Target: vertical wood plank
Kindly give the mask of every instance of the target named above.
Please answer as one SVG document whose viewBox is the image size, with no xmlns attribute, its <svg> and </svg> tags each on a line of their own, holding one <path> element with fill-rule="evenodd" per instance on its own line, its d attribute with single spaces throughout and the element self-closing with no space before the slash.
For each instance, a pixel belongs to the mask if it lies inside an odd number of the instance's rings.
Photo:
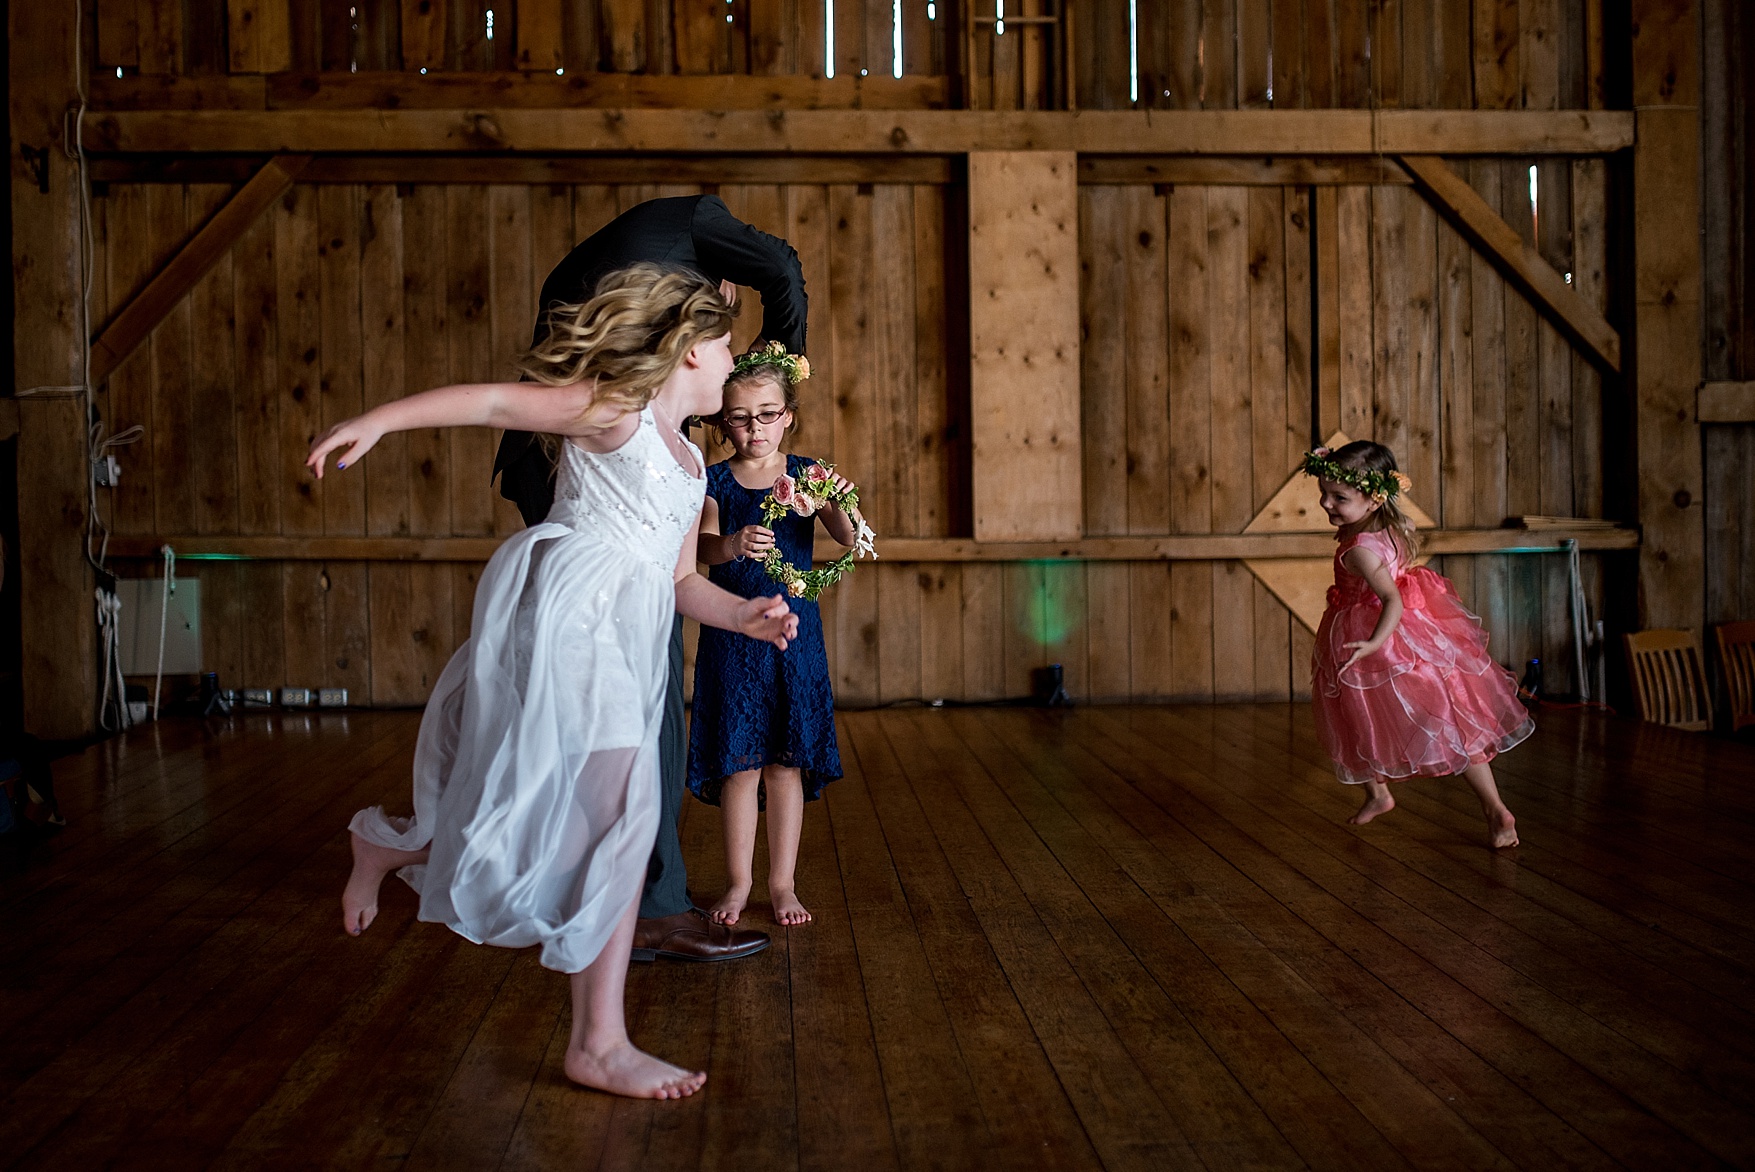
<svg viewBox="0 0 1755 1172">
<path fill-rule="evenodd" d="M 137 5 L 140 0 L 97 0 L 95 7 L 95 30 L 97 63 L 108 72 L 113 72 L 117 67 L 138 68 L 140 64 L 139 51 L 140 31 Z"/>
<path fill-rule="evenodd" d="M 1209 319 L 1207 190 L 1184 186 L 1169 196 L 1167 282 L 1171 346 L 1168 392 L 1170 426 L 1171 522 L 1173 533 L 1212 532 L 1210 460 L 1211 389 Z M 1136 677 L 1139 645 L 1135 643 Z"/>
<path fill-rule="evenodd" d="M 865 370 L 872 348 L 871 298 L 872 290 L 872 196 L 852 186 L 840 185 L 830 188 L 830 294 L 833 305 L 830 334 L 833 359 L 831 373 L 834 409 L 831 459 L 852 469 L 875 469 L 873 404 L 865 391 Z"/>
<path fill-rule="evenodd" d="M 1423 498 L 1439 506 L 1441 449 L 1439 368 L 1441 357 L 1438 316 L 1437 217 L 1426 202 L 1403 189 L 1407 251 L 1408 380 L 1406 449 L 1397 455 L 1402 467 L 1422 489 Z"/>
<path fill-rule="evenodd" d="M 243 616 L 243 669 L 242 686 L 274 689 L 288 684 L 286 656 L 287 640 L 283 617 L 286 611 L 283 563 L 262 561 L 244 563 L 240 570 L 241 608 Z"/>
<path fill-rule="evenodd" d="M 1484 109 L 1514 108 L 1519 102 L 1522 74 L 1519 51 L 1519 0 L 1473 0 L 1473 50 L 1475 106 Z"/>
<path fill-rule="evenodd" d="M 1466 528 L 1475 526 L 1475 434 L 1473 344 L 1473 299 L 1469 245 L 1448 225 L 1440 223 L 1436 229 L 1438 297 L 1437 316 L 1440 332 L 1441 467 L 1437 498 L 1427 491 L 1423 497 L 1437 506 L 1434 516 L 1443 527 Z"/>
<path fill-rule="evenodd" d="M 283 496 L 281 533 L 311 537 L 323 533 L 322 485 L 303 468 L 304 457 L 321 429 L 320 377 L 321 317 L 317 247 L 318 240 L 316 187 L 295 184 L 273 210 L 277 288 L 277 333 L 280 353 L 279 378 L 280 491 Z"/>
<path fill-rule="evenodd" d="M 941 187 L 922 185 L 912 188 L 914 238 L 913 381 L 916 393 L 915 433 L 912 446 L 917 479 L 918 504 L 914 512 L 914 531 L 923 536 L 949 536 L 956 503 L 951 499 L 958 476 L 954 464 L 961 452 L 952 431 L 954 418 L 946 369 L 948 358 L 946 333 L 950 326 L 945 285 L 945 192 Z"/>
<path fill-rule="evenodd" d="M 1127 589 L 1129 692 L 1135 701 L 1169 698 L 1175 691 L 1172 627 L 1177 618 L 1172 609 L 1173 564 L 1165 561 L 1125 564 L 1128 583 Z"/>
<path fill-rule="evenodd" d="M 362 562 L 336 562 L 322 567 L 325 583 L 323 597 L 324 662 L 318 686 L 346 688 L 351 705 L 371 703 L 369 565 Z"/>
<path fill-rule="evenodd" d="M 239 529 L 248 535 L 280 533 L 285 480 L 282 468 L 279 419 L 279 347 L 277 337 L 277 288 L 275 258 L 276 216 L 261 216 L 233 248 L 235 311 L 235 367 L 238 378 L 237 413 Z"/>
<path fill-rule="evenodd" d="M 109 435 L 121 434 L 136 424 L 144 429 L 139 441 L 115 450 L 124 472 L 105 510 L 117 531 L 127 533 L 152 533 L 154 516 L 151 456 L 155 427 L 152 415 L 152 362 L 150 348 L 139 348 L 108 377 Z M 123 185 L 113 189 L 107 203 L 107 289 L 112 307 L 124 305 L 149 278 L 154 266 L 154 238 L 150 228 L 149 188 L 141 185 Z"/>
<path fill-rule="evenodd" d="M 362 343 L 361 261 L 362 257 L 360 191 L 355 186 L 329 185 L 317 188 L 318 244 L 321 322 L 320 424 L 324 429 L 360 413 L 364 405 Z M 325 476 L 322 502 L 325 534 L 366 534 L 366 476 Z"/>
<path fill-rule="evenodd" d="M 975 152 L 970 156 L 971 408 L 976 538 L 988 541 L 1077 537 L 1082 519 L 1079 420 L 1078 266 L 1076 160 L 1071 152 Z M 1020 398 L 1032 405 L 1027 413 L 1013 409 Z"/>
<path fill-rule="evenodd" d="M 997 563 L 967 563 L 962 566 L 962 628 L 964 699 L 973 701 L 998 699 L 1004 695 L 1005 676 L 1003 651 L 1005 622 L 1002 567 Z"/>
<path fill-rule="evenodd" d="M 1317 402 L 1317 444 L 1342 426 L 1341 395 L 1341 362 L 1339 226 L 1338 188 L 1324 187 L 1315 189 L 1315 216 L 1313 224 L 1317 235 L 1316 273 L 1313 282 L 1318 304 L 1317 325 L 1319 336 L 1314 342 L 1319 348 Z"/>
<path fill-rule="evenodd" d="M 1284 269 L 1285 409 L 1284 468 L 1295 467 L 1303 452 L 1321 439 L 1312 440 L 1314 388 L 1312 384 L 1311 353 L 1316 341 L 1311 335 L 1311 300 L 1315 292 L 1311 267 L 1311 239 L 1314 211 L 1310 189 L 1288 188 L 1283 191 L 1284 217 L 1283 235 Z"/>
<path fill-rule="evenodd" d="M 439 340 L 449 336 L 446 237 L 446 187 L 417 184 L 402 201 L 404 321 L 405 325 L 404 378 L 409 394 L 449 383 L 449 354 Z M 452 479 L 450 436 L 445 429 L 424 429 L 406 433 L 409 471 L 410 533 L 419 536 L 439 536 L 451 533 Z"/>
<path fill-rule="evenodd" d="M 1240 532 L 1254 514 L 1253 440 L 1251 366 L 1253 347 L 1249 298 L 1250 269 L 1249 188 L 1215 187 L 1208 191 L 1208 266 L 1211 354 L 1211 520 L 1213 532 Z M 1253 604 L 1248 571 L 1237 562 L 1211 562 L 1211 685 L 1216 695 L 1237 698 L 1253 692 Z M 1177 651 L 1199 639 L 1193 623 L 1178 627 L 1175 637 Z M 1201 691 L 1198 684 L 1187 678 L 1178 682 L 1190 695 Z M 1282 388 L 1275 388 L 1274 402 L 1282 402 Z"/>
<path fill-rule="evenodd" d="M 1606 307 L 1607 174 L 1604 159 L 1585 159 L 1572 162 L 1573 284 L 1585 302 L 1601 310 Z M 1576 354 L 1572 355 L 1574 501 L 1578 516 L 1603 517 L 1603 379 L 1593 364 Z"/>
<path fill-rule="evenodd" d="M 1118 562 L 1085 562 L 1087 611 L 1087 697 L 1097 703 L 1122 701 L 1132 695 L 1130 613 L 1130 565 Z"/>
<path fill-rule="evenodd" d="M 1288 461 L 1288 385 L 1291 369 L 1288 358 L 1287 336 L 1295 318 L 1288 300 L 1285 196 L 1289 189 L 1266 187 L 1248 189 L 1246 288 L 1248 323 L 1248 387 L 1251 436 L 1249 512 L 1251 516 L 1279 490 L 1291 465 Z"/>
<path fill-rule="evenodd" d="M 501 374 L 493 352 L 493 324 L 490 312 L 491 269 L 490 264 L 491 227 L 488 214 L 488 188 L 478 185 L 450 185 L 443 189 L 446 203 L 445 254 L 446 289 L 445 336 L 449 351 L 448 382 L 456 383 L 490 381 Z M 485 536 L 495 532 L 494 497 L 490 486 L 495 437 L 487 428 L 450 428 L 451 534 Z"/>
<path fill-rule="evenodd" d="M 567 6 L 560 0 L 516 0 L 516 64 L 518 69 L 545 72 L 564 67 L 563 38 L 563 9 Z"/>
<path fill-rule="evenodd" d="M 1199 702 L 1210 700 L 1215 694 L 1213 653 L 1214 616 L 1213 602 L 1214 562 L 1179 562 L 1166 564 L 1169 579 L 1171 656 L 1170 665 L 1170 698 Z"/>
<path fill-rule="evenodd" d="M 1234 109 L 1238 103 L 1237 45 L 1237 10 L 1234 1 L 1201 5 L 1201 102 L 1204 109 Z"/>
<path fill-rule="evenodd" d="M 599 0 L 601 38 L 604 47 L 603 66 L 607 71 L 625 73 L 640 72 L 646 65 L 646 21 L 644 0 Z"/>
<path fill-rule="evenodd" d="M 963 567 L 953 562 L 916 566 L 921 593 L 920 638 L 920 695 L 927 699 L 961 699 L 964 695 L 962 589 Z"/>
<path fill-rule="evenodd" d="M 362 379 L 362 406 L 369 408 L 405 394 L 404 365 L 405 348 L 402 249 L 402 201 L 393 186 L 364 187 L 360 201 L 360 300 Z M 407 437 L 400 433 L 383 438 L 364 466 L 367 533 L 380 536 L 407 535 L 412 531 Z M 367 582 L 368 595 L 375 598 L 372 583 Z"/>
<path fill-rule="evenodd" d="M 195 464 L 199 442 L 191 409 L 190 385 L 192 374 L 192 318 L 189 298 L 182 298 L 152 333 L 150 341 L 152 406 L 149 433 L 155 533 L 178 534 L 192 532 L 196 526 Z M 148 189 L 148 217 L 155 255 L 173 255 L 191 233 L 186 189 L 176 184 L 157 184 Z"/>
<path fill-rule="evenodd" d="M 1338 344 L 1338 426 L 1353 439 L 1372 438 L 1373 356 L 1376 344 L 1373 334 L 1371 190 L 1366 188 L 1344 187 L 1337 189 L 1336 276 L 1334 315 Z"/>
<path fill-rule="evenodd" d="M 1041 611 L 1040 626 L 1044 663 L 1062 665 L 1064 686 L 1071 697 L 1080 701 L 1089 698 L 1088 649 L 1088 611 L 1085 567 L 1077 562 L 1060 561 L 1044 564 L 1041 568 Z"/>
<path fill-rule="evenodd" d="M 138 27 L 139 47 L 138 51 L 139 67 L 142 74 L 152 76 L 175 76 L 185 72 L 183 60 L 184 18 L 182 4 L 159 2 L 142 5 L 139 11 Z"/>
<path fill-rule="evenodd" d="M 837 459 L 835 442 L 837 374 L 835 356 L 838 334 L 835 289 L 831 264 L 831 241 L 840 238 L 840 230 L 833 226 L 828 188 L 815 185 L 793 185 L 785 193 L 788 228 L 785 236 L 798 250 L 809 294 L 810 332 L 807 336 L 807 348 L 813 367 L 812 377 L 799 386 L 800 417 L 792 438 L 796 450 L 828 459 Z M 857 344 L 851 337 L 844 345 Z"/>
<path fill-rule="evenodd" d="M 880 704 L 923 696 L 922 671 L 922 589 L 918 579 L 923 576 L 916 566 L 900 563 L 879 562 L 876 566 L 860 567 L 859 575 L 876 579 L 878 651 L 877 699 Z"/>
<path fill-rule="evenodd" d="M 1129 287 L 1127 262 L 1133 259 L 1135 250 L 1122 244 L 1127 226 L 1122 207 L 1132 192 L 1120 186 L 1080 186 L 1081 320 L 1081 427 L 1085 532 L 1094 535 L 1126 533 L 1128 506 L 1127 468 L 1134 463 L 1128 416 L 1133 387 L 1127 376 L 1128 313 L 1124 310 Z"/>
<path fill-rule="evenodd" d="M 413 73 L 444 68 L 449 4 L 444 0 L 401 0 L 401 30 L 402 68 Z"/>
<path fill-rule="evenodd" d="M 1365 433 L 1348 433 L 1354 438 L 1370 438 L 1390 448 L 1402 460 L 1408 451 L 1408 400 L 1410 391 L 1408 246 L 1403 188 L 1373 188 L 1371 204 L 1371 226 L 1372 338 L 1373 342 L 1371 426 Z"/>
<path fill-rule="evenodd" d="M 232 0 L 227 5 L 230 64 L 232 73 L 272 73 L 290 69 L 292 64 L 290 14 L 288 0 Z"/>
<path fill-rule="evenodd" d="M 1142 184 L 1120 189 L 1122 219 L 1117 250 L 1122 254 L 1116 267 L 1124 297 L 1102 310 L 1116 319 L 1124 336 L 1124 365 L 1125 417 L 1125 441 L 1115 446 L 1125 455 L 1125 483 L 1120 486 L 1103 485 L 1103 492 L 1125 487 L 1116 504 L 1125 503 L 1125 528 L 1110 531 L 1136 533 L 1166 533 L 1171 527 L 1170 337 L 1169 280 L 1167 269 L 1168 244 L 1166 199 Z M 1087 446 L 1108 442 L 1103 436 L 1087 438 Z M 1098 515 L 1097 502 L 1092 502 L 1086 515 Z"/>
<path fill-rule="evenodd" d="M 1238 0 L 1235 7 L 1237 58 L 1237 107 L 1242 108 L 1269 108 L 1274 76 L 1272 57 L 1273 16 L 1271 0 Z"/>
<path fill-rule="evenodd" d="M 918 535 L 919 464 L 921 455 L 915 373 L 916 304 L 914 250 L 906 246 L 915 236 L 913 188 L 899 184 L 878 184 L 871 199 L 873 253 L 870 303 L 873 349 L 868 360 L 865 394 L 874 400 L 875 464 L 855 472 L 877 489 L 875 524 L 897 534 Z"/>
<path fill-rule="evenodd" d="M 193 487 L 196 498 L 196 532 L 204 534 L 238 532 L 239 514 L 237 431 L 234 403 L 239 387 L 234 371 L 235 308 L 232 253 L 222 256 L 190 293 L 191 321 L 202 323 L 200 343 L 192 347 L 190 395 L 194 418 L 200 420 L 200 442 L 203 455 L 193 461 Z M 229 185 L 191 186 L 190 204 L 200 210 L 219 206 L 232 195 Z"/>
<path fill-rule="evenodd" d="M 489 352 L 485 355 L 484 378 L 515 378 L 514 357 L 530 344 L 532 325 L 535 321 L 540 278 L 533 273 L 532 201 L 543 197 L 548 188 L 498 185 L 489 188 L 490 249 Z M 523 526 L 517 508 L 491 488 L 486 490 L 494 515 L 494 533 L 511 534 Z M 558 246 L 544 257 L 545 265 L 550 254 L 557 261 L 565 255 L 565 246 Z M 490 435 L 490 446 L 497 450 L 499 433 Z"/>
<path fill-rule="evenodd" d="M 310 561 L 290 561 L 280 563 L 283 610 L 280 616 L 285 649 L 282 681 L 289 686 L 317 688 L 324 686 L 327 673 L 326 596 L 330 582 L 326 568 L 322 563 Z"/>
</svg>

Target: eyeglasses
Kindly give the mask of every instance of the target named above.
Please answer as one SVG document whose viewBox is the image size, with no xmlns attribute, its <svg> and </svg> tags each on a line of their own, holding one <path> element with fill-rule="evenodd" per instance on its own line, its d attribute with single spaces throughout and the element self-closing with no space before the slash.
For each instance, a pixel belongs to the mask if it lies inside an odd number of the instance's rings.
<svg viewBox="0 0 1755 1172">
<path fill-rule="evenodd" d="M 744 411 L 722 416 L 722 426 L 739 430 L 747 428 L 752 422 L 767 425 L 774 423 L 785 413 L 784 409 L 764 411 L 753 415 Z"/>
</svg>

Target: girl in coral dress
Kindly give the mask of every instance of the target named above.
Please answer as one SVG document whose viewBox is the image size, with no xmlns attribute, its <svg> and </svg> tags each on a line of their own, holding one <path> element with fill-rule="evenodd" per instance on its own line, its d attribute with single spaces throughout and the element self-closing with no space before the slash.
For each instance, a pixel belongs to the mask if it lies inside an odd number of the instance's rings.
<svg viewBox="0 0 1755 1172">
<path fill-rule="evenodd" d="M 1338 529 L 1334 579 L 1313 652 L 1313 702 L 1318 734 L 1342 782 L 1366 786 L 1366 800 L 1350 821 L 1361 826 L 1395 807 L 1387 782 L 1418 776 L 1463 775 L 1480 800 L 1494 849 L 1518 845 L 1515 820 L 1500 797 L 1489 762 L 1530 735 L 1534 723 L 1517 699 L 1514 678 L 1487 654 L 1488 638 L 1478 618 L 1463 607 L 1448 579 L 1412 563 L 1417 553 L 1414 526 L 1396 500 L 1410 486 L 1387 447 L 1361 440 L 1332 452 L 1321 447 L 1305 456 L 1304 471 L 1319 480 L 1323 510 Z"/>
</svg>

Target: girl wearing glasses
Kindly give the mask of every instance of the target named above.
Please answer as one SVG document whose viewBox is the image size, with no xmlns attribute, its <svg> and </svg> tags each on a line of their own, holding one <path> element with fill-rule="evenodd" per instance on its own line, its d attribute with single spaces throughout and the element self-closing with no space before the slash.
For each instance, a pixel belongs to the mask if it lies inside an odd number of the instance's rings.
<svg viewBox="0 0 1755 1172">
<path fill-rule="evenodd" d="M 795 891 L 795 868 L 805 802 L 818 798 L 824 786 L 842 775 L 820 613 L 816 602 L 792 598 L 799 629 L 784 651 L 771 644 L 703 626 L 698 646 L 686 781 L 697 799 L 722 807 L 729 887 L 708 914 L 719 923 L 736 925 L 751 895 L 758 811 L 766 809 L 769 850 L 768 888 L 776 923 L 792 927 L 812 919 Z M 762 524 L 761 504 L 783 472 L 796 478 L 816 461 L 781 451 L 780 444 L 797 415 L 796 383 L 809 375 L 805 360 L 774 348 L 745 355 L 726 384 L 723 411 L 709 419 L 735 449 L 731 458 L 709 467 L 699 549 L 711 582 L 746 598 L 772 595 L 776 586 L 760 562 L 775 547 L 798 570 L 809 570 L 816 519 L 843 547 L 854 545 L 858 517 L 829 506 L 814 516 L 787 515 L 771 529 Z"/>
</svg>

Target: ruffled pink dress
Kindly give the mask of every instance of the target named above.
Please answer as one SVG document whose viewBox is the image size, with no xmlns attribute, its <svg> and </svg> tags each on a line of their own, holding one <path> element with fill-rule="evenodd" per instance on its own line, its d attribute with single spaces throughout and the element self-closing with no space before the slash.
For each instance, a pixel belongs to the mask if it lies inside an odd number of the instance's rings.
<svg viewBox="0 0 1755 1172">
<path fill-rule="evenodd" d="M 1313 703 L 1318 737 L 1335 762 L 1339 780 L 1351 784 L 1461 773 L 1469 764 L 1484 763 L 1530 736 L 1535 724 L 1518 699 L 1514 677 L 1487 654 L 1488 638 L 1479 619 L 1462 605 L 1448 579 L 1422 567 L 1405 568 L 1401 551 L 1387 532 L 1366 532 L 1342 539 L 1334 559 L 1334 577 L 1313 652 Z M 1356 545 L 1368 548 L 1388 564 L 1402 598 L 1404 616 L 1383 647 L 1341 674 L 1338 670 L 1352 654 L 1343 644 L 1370 640 L 1383 605 L 1364 579 L 1342 566 L 1342 556 Z"/>
</svg>

